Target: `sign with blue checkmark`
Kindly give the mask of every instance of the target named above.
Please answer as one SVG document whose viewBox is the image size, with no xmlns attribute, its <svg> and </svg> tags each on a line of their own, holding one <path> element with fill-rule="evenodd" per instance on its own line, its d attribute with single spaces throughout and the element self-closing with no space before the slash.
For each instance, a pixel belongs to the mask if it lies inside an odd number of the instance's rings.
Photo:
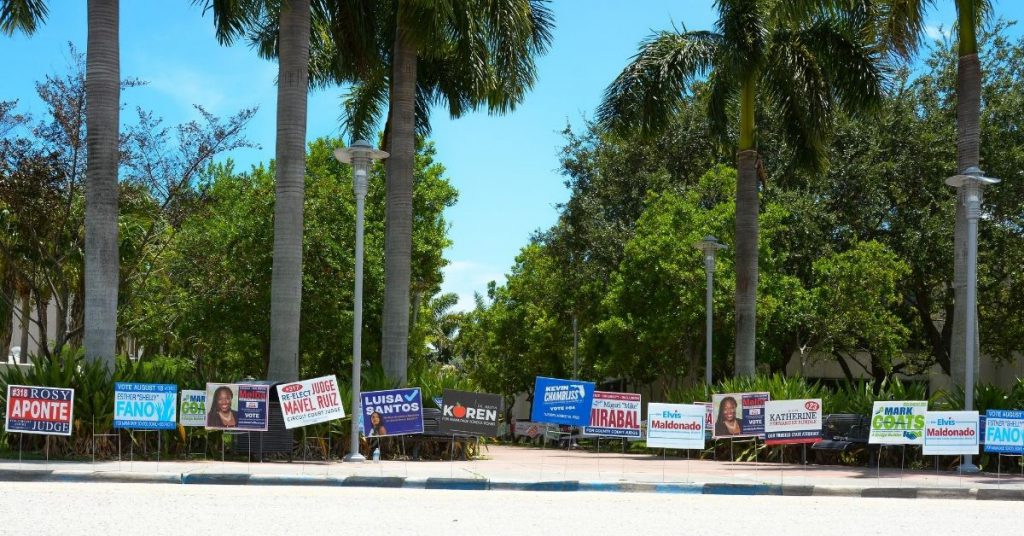
<svg viewBox="0 0 1024 536">
<path fill-rule="evenodd" d="M 381 391 L 361 392 L 361 406 L 364 436 L 387 436 L 423 433 L 422 397 L 420 388 L 405 388 Z"/>
</svg>

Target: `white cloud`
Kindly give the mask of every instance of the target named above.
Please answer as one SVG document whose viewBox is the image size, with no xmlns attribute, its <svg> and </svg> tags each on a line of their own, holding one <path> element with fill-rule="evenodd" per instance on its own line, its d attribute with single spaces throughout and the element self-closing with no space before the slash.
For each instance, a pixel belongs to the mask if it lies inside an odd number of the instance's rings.
<svg viewBox="0 0 1024 536">
<path fill-rule="evenodd" d="M 198 104 L 215 114 L 233 113 L 242 107 L 258 104 L 265 108 L 268 103 L 273 106 L 276 93 L 275 81 L 277 72 L 276 64 L 266 63 L 247 66 L 243 73 L 239 68 L 229 68 L 218 72 L 194 68 L 190 66 L 174 65 L 168 62 L 162 64 L 159 70 L 138 76 L 149 83 L 149 88 L 165 95 L 190 116 L 193 105 Z"/>
<path fill-rule="evenodd" d="M 455 309 L 461 311 L 468 311 L 475 308 L 474 293 L 485 294 L 489 281 L 496 281 L 499 285 L 504 283 L 505 275 L 501 270 L 483 263 L 467 260 L 452 261 L 442 270 L 444 278 L 442 285 L 442 292 L 448 292 L 457 293 L 459 300 Z"/>
<path fill-rule="evenodd" d="M 223 104 L 228 100 L 223 87 L 211 77 L 206 76 L 198 71 L 189 69 L 163 69 L 159 73 L 147 77 L 151 88 L 167 95 L 183 108 L 190 108 L 194 104 L 199 104 L 212 111 L 219 111 Z"/>
<path fill-rule="evenodd" d="M 949 30 L 941 25 L 927 25 L 923 28 L 928 38 L 933 39 L 943 39 L 949 36 Z"/>
</svg>

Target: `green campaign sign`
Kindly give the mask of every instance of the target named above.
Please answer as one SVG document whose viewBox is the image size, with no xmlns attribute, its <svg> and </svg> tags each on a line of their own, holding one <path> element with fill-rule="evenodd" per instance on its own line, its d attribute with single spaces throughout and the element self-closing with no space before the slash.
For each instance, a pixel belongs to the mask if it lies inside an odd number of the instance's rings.
<svg viewBox="0 0 1024 536">
<path fill-rule="evenodd" d="M 206 423 L 206 413 L 205 408 L 206 392 L 203 390 L 181 390 L 180 398 L 179 424 L 183 426 L 203 427 Z"/>
<path fill-rule="evenodd" d="M 876 444 L 907 444 L 924 445 L 925 416 L 927 409 L 927 401 L 875 401 L 872 413 L 869 443 Z"/>
</svg>

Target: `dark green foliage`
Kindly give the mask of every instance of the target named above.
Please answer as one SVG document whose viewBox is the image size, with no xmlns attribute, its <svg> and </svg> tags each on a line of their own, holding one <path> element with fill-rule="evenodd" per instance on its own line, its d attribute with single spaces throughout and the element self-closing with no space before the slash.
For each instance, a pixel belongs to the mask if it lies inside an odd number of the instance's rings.
<svg viewBox="0 0 1024 536">
<path fill-rule="evenodd" d="M 73 388 L 75 392 L 72 435 L 68 438 L 55 436 L 48 438 L 27 434 L 18 439 L 25 450 L 40 449 L 47 441 L 50 456 L 90 457 L 94 451 L 93 434 L 108 434 L 112 432 L 114 405 L 114 382 L 170 383 L 178 385 L 179 389 L 204 388 L 205 382 L 197 375 L 192 363 L 180 358 L 158 357 L 145 361 L 132 361 L 122 357 L 118 358 L 114 374 L 109 373 L 102 363 L 86 360 L 82 349 L 69 346 L 50 357 L 33 356 L 31 367 L 11 367 L 0 373 L 0 402 L 6 407 L 7 385 L 19 385 Z M 183 444 L 176 439 L 185 435 L 182 429 L 181 435 L 171 432 L 158 432 L 164 436 L 163 447 L 169 453 L 177 452 Z M 116 439 L 100 438 L 95 445 L 99 456 L 116 455 Z M 149 441 L 149 449 L 155 451 L 157 443 L 156 436 L 151 434 L 136 441 Z M 18 449 L 14 434 L 7 434 L 7 448 Z M 123 432 L 124 437 L 129 438 L 127 432 Z"/>
</svg>

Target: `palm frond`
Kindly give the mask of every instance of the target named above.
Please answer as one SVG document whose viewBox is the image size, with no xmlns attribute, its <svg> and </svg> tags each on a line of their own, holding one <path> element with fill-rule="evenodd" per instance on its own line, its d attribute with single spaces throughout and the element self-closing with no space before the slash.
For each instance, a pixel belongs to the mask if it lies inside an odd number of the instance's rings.
<svg viewBox="0 0 1024 536">
<path fill-rule="evenodd" d="M 478 67 L 460 62 L 456 56 L 423 58 L 418 64 L 418 97 L 428 109 L 433 106 L 446 105 L 451 119 L 461 117 L 465 112 L 476 109 L 484 104 L 489 82 L 487 73 L 479 73 L 474 70 Z"/>
<path fill-rule="evenodd" d="M 845 110 L 854 113 L 869 110 L 880 104 L 888 86 L 892 69 L 875 47 L 857 39 L 863 28 L 850 27 L 850 21 L 828 17 L 818 20 L 809 27 L 799 32 L 798 38 L 818 59 L 826 76 L 830 93 Z"/>
<path fill-rule="evenodd" d="M 712 73 L 708 80 L 707 89 L 707 113 L 710 132 L 718 136 L 720 144 L 727 145 L 730 129 L 730 111 L 737 107 L 740 82 L 734 77 L 732 72 L 726 69 L 721 69 Z"/>
<path fill-rule="evenodd" d="M 535 56 L 545 53 L 550 43 L 550 33 L 553 22 L 550 14 L 543 2 L 532 0 L 486 0 L 490 3 L 482 20 L 482 30 L 487 43 L 486 50 L 488 56 L 485 65 L 486 92 L 483 96 L 490 113 L 505 113 L 512 110 L 524 98 L 527 91 L 532 88 L 536 78 Z"/>
<path fill-rule="evenodd" d="M 369 139 L 380 122 L 388 106 L 389 88 L 387 73 L 386 69 L 380 68 L 365 79 L 354 83 L 343 98 L 342 113 L 340 120 L 343 129 L 351 140 Z"/>
<path fill-rule="evenodd" d="M 772 18 L 764 0 L 716 0 L 715 4 L 719 12 L 719 18 L 716 22 L 717 33 L 721 34 L 729 45 L 732 58 L 742 71 L 753 72 L 759 69 L 759 63 L 763 58 L 769 33 L 774 29 L 769 27 Z"/>
<path fill-rule="evenodd" d="M 331 85 L 343 83 L 356 79 L 352 73 L 343 73 L 338 67 L 338 59 L 344 54 L 338 54 L 335 42 L 330 34 L 330 28 L 321 20 L 311 19 L 309 55 L 309 83 L 311 89 L 323 89 Z"/>
<path fill-rule="evenodd" d="M 320 20 L 325 26 L 334 54 L 332 69 L 336 81 L 347 81 L 366 76 L 389 58 L 391 46 L 394 40 L 393 16 L 391 4 L 387 2 L 368 2 L 361 0 L 316 0 L 323 3 L 322 9 L 314 6 L 313 19 L 315 26 Z M 315 44 L 311 43 L 311 57 Z"/>
<path fill-rule="evenodd" d="M 431 106 L 431 102 L 435 102 L 436 97 L 431 97 L 431 91 L 422 84 L 418 84 L 415 102 L 415 119 L 416 135 L 425 137 L 431 134 L 430 112 Z"/>
<path fill-rule="evenodd" d="M 33 34 L 41 23 L 45 22 L 48 12 L 45 0 L 1 0 L 0 5 L 0 32 L 7 35 L 13 35 L 16 31 L 20 31 L 27 35 Z"/>
<path fill-rule="evenodd" d="M 552 32 L 555 26 L 554 15 L 547 6 L 548 0 L 529 0 L 531 7 L 529 13 L 531 33 L 531 45 L 535 54 L 540 54 L 545 53 L 550 46 L 553 38 Z"/>
<path fill-rule="evenodd" d="M 875 30 L 871 33 L 882 51 L 889 51 L 905 61 L 913 57 L 920 45 L 921 38 L 924 34 L 926 11 L 934 4 L 934 0 L 888 0 L 883 2 L 877 2 L 875 9 L 867 9 L 870 27 Z M 871 3 L 866 0 L 859 0 L 866 3 Z"/>
<path fill-rule="evenodd" d="M 876 48 L 858 40 L 860 28 L 851 27 L 850 20 L 824 15 L 803 29 L 776 32 L 773 36 L 762 78 L 763 93 L 777 108 L 787 140 L 794 149 L 797 163 L 813 170 L 822 170 L 824 165 L 824 146 L 835 104 L 852 113 L 870 110 L 881 102 L 885 83 L 885 68 Z"/>
<path fill-rule="evenodd" d="M 822 169 L 824 161 L 824 132 L 833 111 L 826 77 L 823 67 L 808 46 L 800 40 L 798 33 L 784 31 L 774 33 L 760 81 L 762 93 L 774 106 L 780 118 L 782 129 L 789 144 L 793 147 L 796 163 L 813 170 Z"/>
<path fill-rule="evenodd" d="M 224 45 L 231 45 L 236 38 L 245 35 L 271 13 L 276 11 L 267 8 L 274 8 L 268 2 L 260 0 L 193 0 L 193 5 L 203 5 L 203 14 L 212 10 L 218 42 Z"/>
<path fill-rule="evenodd" d="M 709 73 L 712 69 L 722 37 L 712 32 L 675 32 L 663 31 L 651 36 L 642 43 L 637 54 L 606 90 L 602 104 L 598 107 L 597 117 L 600 122 L 615 130 L 626 130 L 636 128 L 644 135 L 649 135 L 661 128 L 678 109 L 684 97 L 689 81 Z"/>
</svg>

